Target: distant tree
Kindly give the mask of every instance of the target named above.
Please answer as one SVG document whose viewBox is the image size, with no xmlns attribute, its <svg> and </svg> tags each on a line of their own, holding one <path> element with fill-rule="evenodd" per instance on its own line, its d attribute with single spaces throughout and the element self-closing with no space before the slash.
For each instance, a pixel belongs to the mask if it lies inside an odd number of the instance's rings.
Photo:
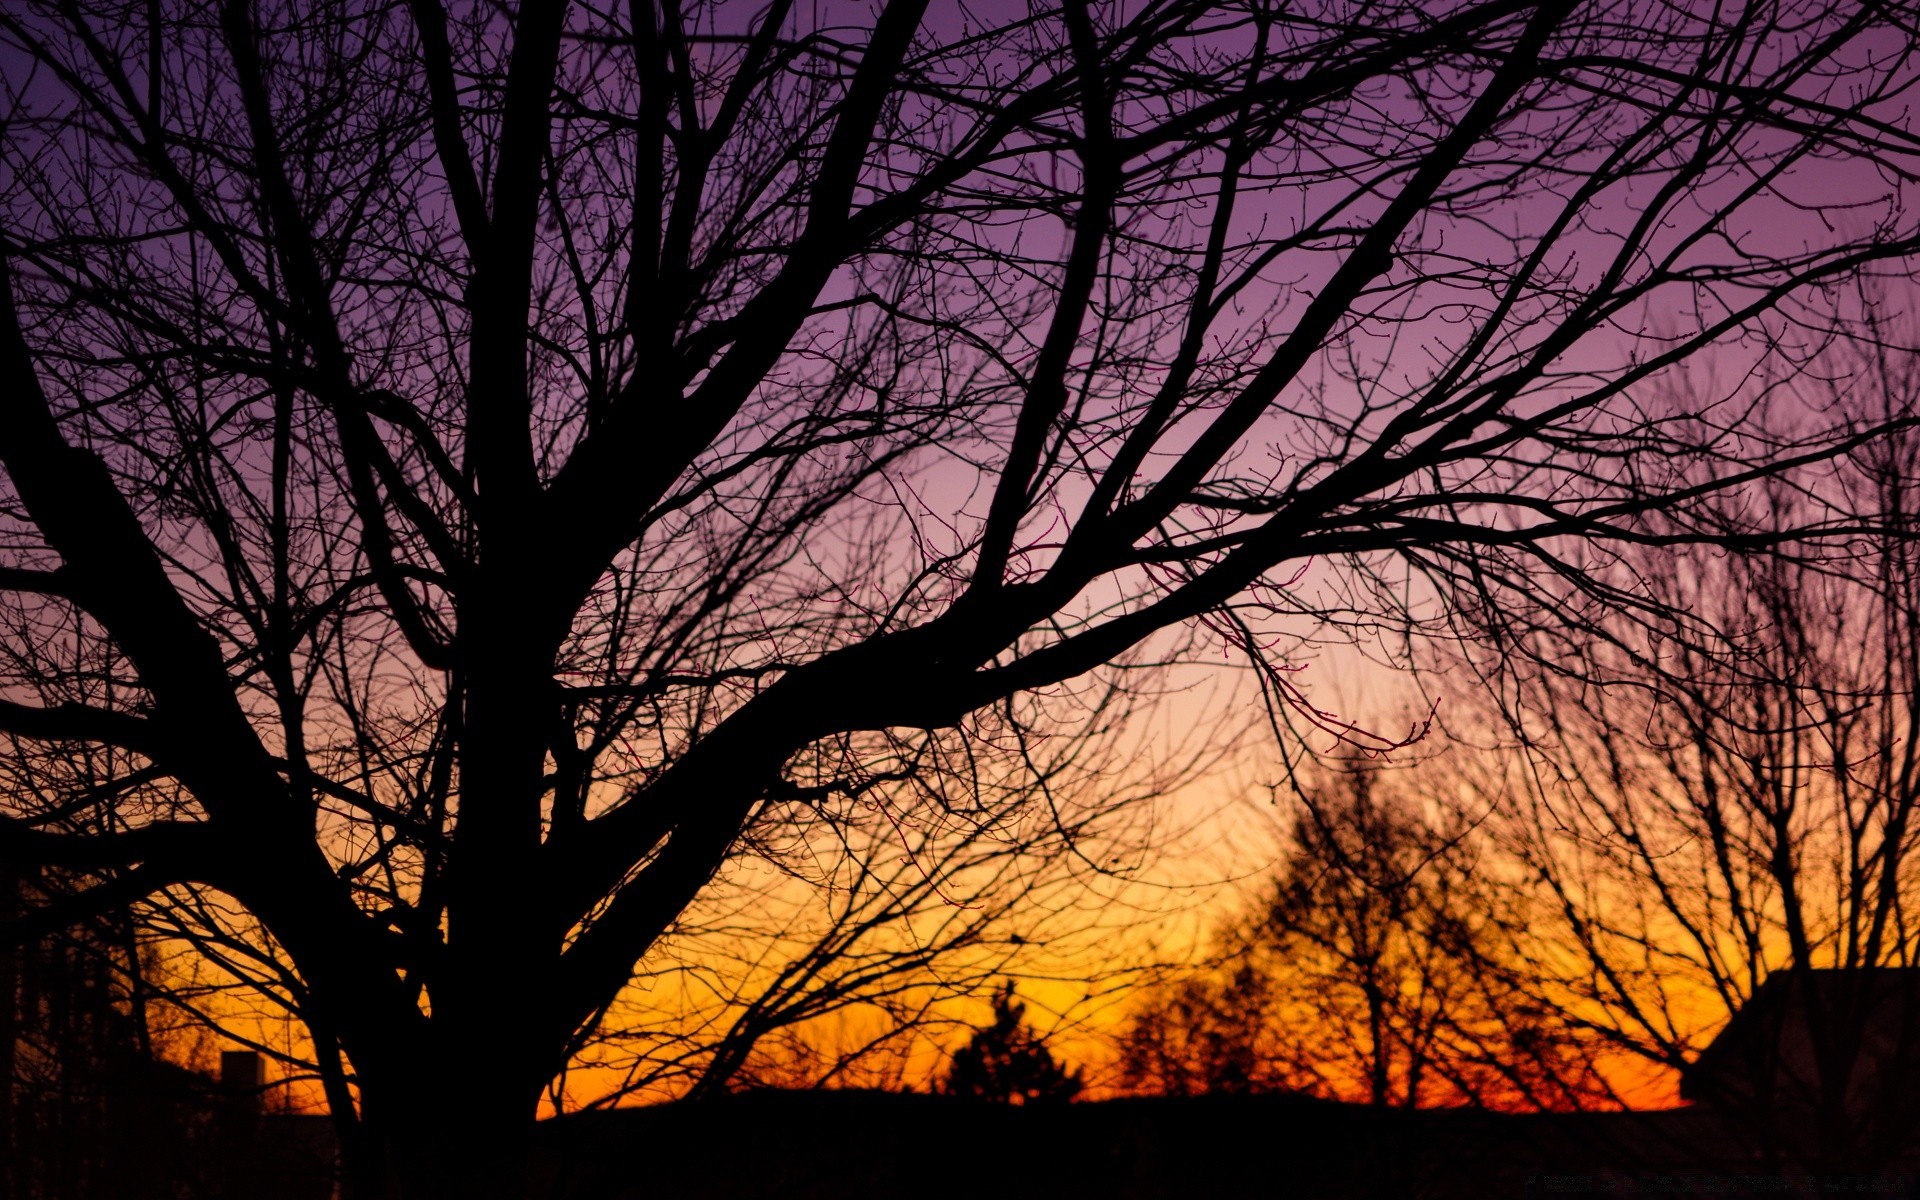
<svg viewBox="0 0 1920 1200">
<path fill-rule="evenodd" d="M 1910 4 L 1822 0 L 1647 5 L 1624 0 L 1037 0 L 1033 3 L 492 0 L 12 0 L 0 6 L 0 832 L 5 853 L 95 880 L 61 915 L 131 904 L 303 1023 L 336 1111 L 366 1146 L 364 1195 L 514 1197 L 542 1098 L 692 930 L 725 928 L 739 881 L 783 873 L 833 889 L 843 857 L 891 845 L 942 885 L 900 921 L 909 929 L 947 895 L 942 850 L 980 835 L 1069 843 L 1086 875 L 1128 869 L 1152 846 L 1146 820 L 1097 835 L 1105 788 L 1070 788 L 1072 749 L 1151 697 L 1161 663 L 1244 661 L 1282 714 L 1319 738 L 1369 739 L 1306 700 L 1293 650 L 1320 637 L 1423 633 L 1424 597 L 1486 592 L 1519 611 L 1663 514 L 1669 538 L 1725 544 L 1706 494 L 1828 461 L 1884 429 L 1822 421 L 1776 436 L 1743 370 L 1724 393 L 1652 405 L 1648 385 L 1701 351 L 1793 366 L 1854 317 L 1833 282 L 1907 267 L 1916 251 L 1915 24 Z M 804 944 L 774 1009 L 793 1014 L 861 975 L 816 970 Z"/>
<path fill-rule="evenodd" d="M 1320 1042 L 1313 1069 L 1325 1091 L 1358 1095 L 1375 1105 L 1471 1104 L 1555 1109 L 1613 1102 L 1594 1069 L 1590 1044 L 1558 1010 L 1544 1009 L 1511 980 L 1531 965 L 1515 954 L 1507 896 L 1487 884 L 1498 866 L 1477 822 L 1485 812 L 1465 812 L 1436 786 L 1451 778 L 1443 771 L 1393 770 L 1380 763 L 1353 762 L 1304 782 L 1295 810 L 1293 842 L 1259 933 L 1259 944 L 1289 988 L 1301 1036 Z"/>
<path fill-rule="evenodd" d="M 1247 961 L 1236 961 L 1218 972 L 1192 972 L 1153 987 L 1134 1007 L 1120 1039 L 1120 1080 L 1128 1091 L 1165 1096 L 1228 1095 L 1299 1089 L 1298 1065 L 1283 1054 L 1275 980 Z"/>
<path fill-rule="evenodd" d="M 1021 1105 L 1071 1101 L 1084 1089 L 1080 1071 L 1067 1069 L 1057 1060 L 1044 1039 L 1025 1022 L 1026 1005 L 1017 1000 L 1014 986 L 1009 980 L 992 998 L 993 1021 L 977 1030 L 968 1042 L 954 1053 L 951 1065 L 941 1084 L 941 1091 L 950 1095 Z"/>
<path fill-rule="evenodd" d="M 1544 1008 L 1510 977 L 1530 966 L 1516 957 L 1497 893 L 1476 879 L 1486 845 L 1468 821 L 1442 804 L 1421 801 L 1417 771 L 1392 771 L 1376 763 L 1350 763 L 1303 779 L 1293 810 L 1291 843 L 1272 884 L 1252 910 L 1219 933 L 1217 963 L 1145 996 L 1119 1038 L 1122 1084 L 1158 1094 L 1287 1090 L 1382 1106 L 1483 1105 L 1512 1108 L 1563 1109 L 1615 1102 L 1594 1066 L 1591 1043 L 1559 1012 Z"/>
</svg>

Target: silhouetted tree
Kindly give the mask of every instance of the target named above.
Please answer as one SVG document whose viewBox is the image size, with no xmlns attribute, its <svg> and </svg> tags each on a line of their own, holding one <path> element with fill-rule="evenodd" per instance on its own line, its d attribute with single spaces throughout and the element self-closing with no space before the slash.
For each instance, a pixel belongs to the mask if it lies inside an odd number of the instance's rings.
<svg viewBox="0 0 1920 1200">
<path fill-rule="evenodd" d="M 1122 1085 L 1136 1091 L 1176 1095 L 1284 1090 L 1383 1106 L 1485 1105 L 1508 1108 L 1561 1109 L 1617 1103 L 1595 1068 L 1591 1038 L 1511 978 L 1530 979 L 1531 963 L 1515 953 L 1499 893 L 1478 880 L 1488 848 L 1468 819 L 1445 804 L 1422 804 L 1418 772 L 1362 762 L 1305 776 L 1291 811 L 1291 841 L 1272 884 L 1252 911 L 1217 934 L 1217 962 L 1146 995 L 1120 1035 Z"/>
<path fill-rule="evenodd" d="M 1293 1057 L 1283 1051 L 1284 1027 L 1274 980 L 1264 971 L 1244 960 L 1232 962 L 1223 972 L 1188 972 L 1151 990 L 1135 1006 L 1121 1034 L 1119 1067 L 1122 1086 L 1130 1091 L 1163 1096 L 1234 1095 L 1305 1088 Z"/>
<path fill-rule="evenodd" d="M 1013 984 L 1009 980 L 992 998 L 993 1021 L 975 1032 L 968 1042 L 955 1052 L 940 1088 L 945 1094 L 1019 1105 L 1070 1101 L 1084 1089 L 1079 1071 L 1066 1069 L 1055 1058 L 1045 1040 L 1025 1020 L 1026 1006 L 1017 1000 Z"/>
<path fill-rule="evenodd" d="M 1920 243 L 1898 182 L 1914 175 L 1912 13 L 1903 5 L 1766 1 L 1743 6 L 1467 0 L 1050 2 L 1001 13 L 952 4 L 679 3 L 21 0 L 0 10 L 0 468 L 0 730 L 7 737 L 4 852 L 99 878 L 70 911 L 131 903 L 305 1023 L 336 1109 L 361 1132 L 378 1186 L 409 1197 L 511 1195 L 539 1099 L 691 917 L 757 865 L 792 870 L 897 836 L 922 865 L 983 827 L 1077 841 L 1106 796 L 1054 785 L 1057 756 L 1148 690 L 1131 668 L 1242 655 L 1283 717 L 1366 741 L 1306 701 L 1288 656 L 1302 638 L 1421 629 L 1421 595 L 1487 590 L 1515 608 L 1660 512 L 1669 538 L 1723 541 L 1703 491 L 1804 469 L 1879 432 L 1824 423 L 1775 437 L 1745 382 L 1677 408 L 1644 401 L 1648 383 L 1698 351 L 1792 366 L 1852 315 L 1828 283 L 1902 265 Z M 1129 866 L 1145 821 L 1075 847 L 1090 872 Z"/>
<path fill-rule="evenodd" d="M 1103 729 L 1073 732 L 1059 724 L 1017 769 L 1033 781 L 981 779 L 981 763 L 947 765 L 935 781 L 947 797 L 970 797 L 964 821 L 914 821 L 911 828 L 837 826 L 835 852 L 779 853 L 784 870 L 718 879 L 681 920 L 674 943 L 639 966 L 628 992 L 582 1046 L 581 1057 L 596 1065 L 594 1106 L 606 1106 L 631 1095 L 703 1097 L 740 1086 L 844 1086 L 850 1078 L 924 1086 L 926 1062 L 962 1027 L 954 996 L 989 996 L 1006 972 L 1025 965 L 1085 974 L 1112 988 L 1125 972 L 1111 949 L 1113 936 L 1136 918 L 1097 901 L 1114 890 L 1089 867 L 1139 855 L 1143 839 L 1137 822 L 1150 817 L 1159 792 L 1203 771 L 1229 742 L 1205 731 L 1149 764 L 1122 714 L 1133 702 L 1118 694 L 1101 710 Z M 795 842 L 819 839 L 815 828 Z"/>
<path fill-rule="evenodd" d="M 1807 1024 L 1817 1070 L 1739 1116 L 1766 1154 L 1797 1156 L 1824 1169 L 1867 1169 L 1903 1153 L 1920 1128 L 1910 1069 L 1870 1071 L 1888 989 L 1875 970 L 1920 966 L 1919 856 L 1920 712 L 1920 440 L 1909 430 L 1862 448 L 1805 491 L 1778 485 L 1717 506 L 1730 532 L 1788 526 L 1824 498 L 1864 514 L 1876 533 L 1851 539 L 1842 554 L 1812 542 L 1764 558 L 1650 548 L 1627 555 L 1612 584 L 1632 598 L 1576 638 L 1479 608 L 1496 637 L 1533 645 L 1528 673 L 1506 660 L 1501 728 L 1518 735 L 1464 774 L 1462 790 L 1492 812 L 1513 887 L 1528 899 L 1523 926 L 1540 969 L 1530 988 L 1544 1003 L 1573 1011 L 1621 1048 L 1677 1073 L 1776 972 L 1820 968 L 1839 972 L 1814 998 Z M 1838 412 L 1867 423 L 1920 398 L 1920 364 L 1909 292 L 1882 294 L 1856 340 L 1811 373 L 1786 382 L 1808 411 Z"/>
<path fill-rule="evenodd" d="M 212 1144 L 213 1097 L 209 1081 L 159 1058 L 143 992 L 146 965 L 125 912 L 96 916 L 84 923 L 11 944 L 0 951 L 0 1200 L 173 1200 L 201 1194 L 216 1177 L 218 1164 L 196 1161 Z M 0 911 L 13 919 L 69 886 L 50 872 L 10 870 L 0 863 Z"/>
</svg>

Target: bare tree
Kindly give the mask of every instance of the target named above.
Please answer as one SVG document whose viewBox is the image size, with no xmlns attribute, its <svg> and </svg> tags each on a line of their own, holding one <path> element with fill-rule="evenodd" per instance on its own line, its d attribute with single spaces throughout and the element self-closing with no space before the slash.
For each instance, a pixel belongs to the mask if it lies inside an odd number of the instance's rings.
<svg viewBox="0 0 1920 1200">
<path fill-rule="evenodd" d="M 1312 1091 L 1312 1079 L 1294 1053 L 1299 1043 L 1283 1040 L 1290 1027 L 1272 978 L 1242 954 L 1230 951 L 1219 971 L 1188 971 L 1143 991 L 1120 1034 L 1118 1061 L 1119 1084 L 1125 1091 L 1158 1096 L 1239 1095 L 1275 1091 Z"/>
<path fill-rule="evenodd" d="M 1728 530 L 1779 528 L 1817 502 L 1862 511 L 1883 532 L 1834 545 L 1798 544 L 1761 557 L 1663 549 L 1627 555 L 1612 583 L 1632 599 L 1581 632 L 1501 629 L 1545 652 L 1534 672 L 1508 671 L 1504 713 L 1523 751 L 1473 784 L 1498 816 L 1505 855 L 1522 866 L 1509 882 L 1533 895 L 1528 924 L 1541 971 L 1534 992 L 1624 1048 L 1676 1073 L 1689 1067 L 1712 1036 L 1772 980 L 1798 989 L 1812 1068 L 1806 1079 L 1703 1096 L 1732 1108 L 1769 1150 L 1838 1170 L 1886 1162 L 1920 1131 L 1920 1103 L 1893 1064 L 1912 1055 L 1887 1041 L 1900 1022 L 1920 1022 L 1920 1006 L 1892 994 L 1884 969 L 1920 966 L 1915 818 L 1920 796 L 1920 585 L 1912 541 L 1920 484 L 1920 442 L 1908 431 L 1873 443 L 1803 490 L 1777 483 L 1718 505 Z M 1920 390 L 1920 356 L 1887 331 L 1913 328 L 1884 297 L 1851 346 L 1788 385 L 1802 395 L 1801 411 L 1850 413 L 1858 420 L 1909 409 Z"/>
<path fill-rule="evenodd" d="M 830 1086 L 869 1073 L 863 1055 L 893 1063 L 907 1046 L 942 1047 L 967 1027 L 947 1000 L 956 995 L 991 995 L 1009 970 L 1116 985 L 1125 972 L 1111 940 L 1138 922 L 1135 911 L 1112 904 L 1126 884 L 1103 873 L 1156 841 L 1144 828 L 1161 793 L 1218 759 L 1219 738 L 1197 737 L 1188 754 L 1143 771 L 1142 740 L 1120 717 L 1130 704 L 1112 706 L 1099 705 L 1105 730 L 1071 732 L 1061 725 L 1016 768 L 1023 785 L 996 787 L 953 770 L 931 776 L 949 796 L 975 798 L 962 816 L 928 819 L 925 811 L 953 812 L 930 797 L 898 807 L 893 823 L 821 818 L 781 832 L 790 847 L 759 846 L 759 860 L 779 869 L 722 874 L 678 921 L 673 942 L 649 958 L 605 1020 L 586 1034 L 576 1057 L 599 1068 L 598 1107 L 635 1094 L 706 1096 L 742 1083 L 757 1087 L 773 1073 L 788 1086 Z M 842 1021 L 835 1053 L 812 1053 L 811 1042 Z M 607 1070 L 618 1071 L 618 1087 L 604 1086 Z"/>
<path fill-rule="evenodd" d="M 509 1193 L 541 1093 L 728 865 L 830 848 L 842 827 L 964 830 L 996 819 L 997 801 L 941 780 L 1031 776 L 1043 736 L 1103 721 L 1143 667 L 1242 652 L 1285 715 L 1364 741 L 1307 701 L 1287 660 L 1292 638 L 1418 624 L 1407 573 L 1529 596 L 1535 577 L 1578 570 L 1561 547 L 1640 535 L 1653 511 L 1674 539 L 1725 537 L 1698 516 L 1707 491 L 1825 461 L 1878 431 L 1830 424 L 1774 438 L 1744 395 L 1670 411 L 1637 403 L 1646 382 L 1704 348 L 1786 363 L 1806 358 L 1850 315 L 1831 282 L 1902 264 L 1917 245 L 1898 187 L 1913 171 L 1911 13 L 1896 5 L 1384 2 L 1048 3 L 1009 13 L 915 0 L 810 9 L 788 3 L 440 4 L 28 0 L 0 12 L 6 283 L 0 294 L 0 465 L 6 469 L 0 723 L 9 740 L 6 852 L 96 875 L 75 909 L 144 903 L 295 1006 L 368 1171 L 403 1196 Z M 1102 796 L 1041 788 L 1035 804 L 1077 830 Z"/>
<path fill-rule="evenodd" d="M 1508 899 L 1480 881 L 1490 847 L 1469 814 L 1422 791 L 1425 772 L 1364 761 L 1308 775 L 1291 809 L 1292 839 L 1274 881 L 1251 910 L 1219 933 L 1218 961 L 1209 969 L 1146 996 L 1121 1037 L 1121 1074 L 1127 1086 L 1156 1094 L 1289 1091 L 1378 1106 L 1484 1106 L 1511 1109 L 1565 1109 L 1618 1104 L 1596 1067 L 1594 1040 L 1527 990 L 1531 964 L 1515 955 Z"/>
</svg>

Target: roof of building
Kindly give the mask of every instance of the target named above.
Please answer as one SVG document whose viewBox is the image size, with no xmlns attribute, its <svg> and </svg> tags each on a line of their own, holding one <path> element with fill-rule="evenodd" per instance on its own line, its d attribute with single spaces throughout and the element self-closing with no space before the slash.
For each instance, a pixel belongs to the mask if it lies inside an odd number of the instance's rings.
<svg viewBox="0 0 1920 1200">
<path fill-rule="evenodd" d="M 1794 1039 L 1812 1039 L 1817 1030 L 1859 1029 L 1865 1055 L 1876 1058 L 1920 1050 L 1920 967 L 1870 967 L 1866 968 L 1788 968 L 1772 972 L 1731 1017 L 1709 1045 L 1682 1071 L 1682 1095 L 1691 1101 L 1709 1097 L 1714 1083 L 1728 1071 L 1771 1070 L 1790 1050 Z"/>
</svg>

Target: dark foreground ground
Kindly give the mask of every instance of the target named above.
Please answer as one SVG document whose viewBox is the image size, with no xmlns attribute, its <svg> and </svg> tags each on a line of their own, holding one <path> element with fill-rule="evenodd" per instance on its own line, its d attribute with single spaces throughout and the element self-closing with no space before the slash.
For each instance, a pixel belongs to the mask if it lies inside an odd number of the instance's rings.
<svg viewBox="0 0 1920 1200">
<path fill-rule="evenodd" d="M 1385 1112 L 1287 1097 L 1226 1097 L 1185 1100 L 1129 1100 L 1035 1109 L 1004 1108 L 928 1096 L 841 1092 L 748 1095 L 711 1103 L 575 1115 L 545 1124 L 541 1195 L 576 1200 L 638 1200 L 668 1197 L 868 1200 L 906 1198 L 1159 1200 L 1192 1197 L 1475 1198 L 1585 1196 L 1915 1196 L 1920 1163 L 1814 1176 L 1779 1162 L 1776 1148 L 1711 1110 L 1518 1116 L 1465 1112 Z"/>
</svg>

